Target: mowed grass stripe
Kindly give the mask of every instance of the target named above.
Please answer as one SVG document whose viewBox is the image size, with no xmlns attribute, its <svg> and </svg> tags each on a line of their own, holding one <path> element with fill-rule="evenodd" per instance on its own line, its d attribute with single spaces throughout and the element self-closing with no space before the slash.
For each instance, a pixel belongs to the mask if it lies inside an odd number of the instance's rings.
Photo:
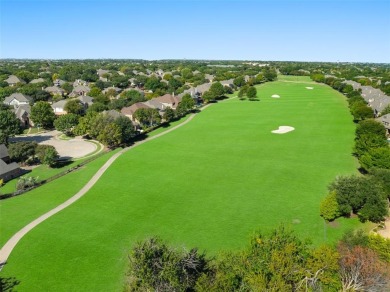
<svg viewBox="0 0 390 292">
<path fill-rule="evenodd" d="M 241 101 L 234 99 L 214 105 L 199 114 L 187 125 L 171 133 L 131 150 L 118 158 L 86 196 L 70 207 L 34 229 L 20 242 L 9 259 L 9 264 L 4 269 L 5 275 L 12 275 L 21 280 L 19 291 L 40 291 L 44 290 L 63 291 L 121 291 L 127 263 L 127 254 L 132 243 L 151 235 L 160 235 L 174 244 L 190 247 L 197 246 L 212 254 L 222 250 L 234 250 L 246 245 L 250 234 L 254 229 L 270 230 L 283 223 L 293 227 L 302 237 L 310 237 L 316 245 L 324 241 L 324 226 L 319 214 L 319 202 L 326 192 L 327 184 L 338 174 L 354 173 L 357 165 L 351 154 L 355 127 L 342 96 L 328 87 L 314 85 L 314 90 L 305 90 L 305 84 L 281 82 L 275 82 L 258 87 L 260 102 Z M 357 220 L 340 220 L 338 228 L 326 228 L 327 241 L 335 241 L 346 228 L 356 226 Z M 283 135 L 271 134 L 280 125 L 292 126 L 297 130 Z M 281 99 L 272 99 L 271 94 L 279 94 Z"/>
</svg>

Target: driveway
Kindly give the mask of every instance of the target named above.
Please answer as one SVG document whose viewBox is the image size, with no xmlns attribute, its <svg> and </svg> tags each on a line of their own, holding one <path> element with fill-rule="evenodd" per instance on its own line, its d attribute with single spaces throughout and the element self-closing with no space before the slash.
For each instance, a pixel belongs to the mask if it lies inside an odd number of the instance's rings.
<svg viewBox="0 0 390 292">
<path fill-rule="evenodd" d="M 76 137 L 72 139 L 68 140 L 62 140 L 57 137 L 62 133 L 58 131 L 51 131 L 43 133 L 23 136 L 19 136 L 9 139 L 13 142 L 30 141 L 36 141 L 38 144 L 54 146 L 59 154 L 60 158 L 64 159 L 71 158 L 77 158 L 85 156 L 95 151 L 98 148 L 95 144 L 85 140 L 80 137 Z"/>
</svg>

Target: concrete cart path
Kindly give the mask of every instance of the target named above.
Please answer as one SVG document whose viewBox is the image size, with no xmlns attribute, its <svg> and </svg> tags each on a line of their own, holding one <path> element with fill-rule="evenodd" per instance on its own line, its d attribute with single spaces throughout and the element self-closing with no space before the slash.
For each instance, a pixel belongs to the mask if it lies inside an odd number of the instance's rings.
<svg viewBox="0 0 390 292">
<path fill-rule="evenodd" d="M 159 137 L 173 131 L 189 122 L 194 118 L 195 114 L 192 114 L 187 120 L 180 124 L 168 130 L 146 139 L 135 143 L 131 146 L 124 149 L 114 155 L 103 165 L 81 190 L 72 197 L 63 203 L 39 217 L 24 227 L 12 236 L 5 244 L 0 251 L 0 269 L 6 262 L 9 256 L 16 245 L 27 233 L 42 222 L 69 206 L 75 202 L 88 192 L 104 173 L 119 156 L 125 152 L 135 147 Z M 202 108 L 202 110 L 208 107 L 209 105 Z"/>
</svg>

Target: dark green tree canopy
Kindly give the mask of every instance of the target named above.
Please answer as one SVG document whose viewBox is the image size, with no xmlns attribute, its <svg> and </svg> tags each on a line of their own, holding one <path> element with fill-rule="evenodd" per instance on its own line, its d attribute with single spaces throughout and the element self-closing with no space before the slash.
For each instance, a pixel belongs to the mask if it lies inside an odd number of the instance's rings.
<svg viewBox="0 0 390 292">
<path fill-rule="evenodd" d="M 14 136 L 20 133 L 21 131 L 20 122 L 17 118 L 15 114 L 15 113 L 10 110 L 4 109 L 0 109 L 0 144 L 3 144 L 8 145 L 9 138 Z"/>
<path fill-rule="evenodd" d="M 48 129 L 52 127 L 55 119 L 55 115 L 53 110 L 51 106 L 46 102 L 42 101 L 40 101 L 34 104 L 34 105 L 31 109 L 31 119 L 37 127 L 38 126 L 43 127 L 43 128 Z"/>
</svg>

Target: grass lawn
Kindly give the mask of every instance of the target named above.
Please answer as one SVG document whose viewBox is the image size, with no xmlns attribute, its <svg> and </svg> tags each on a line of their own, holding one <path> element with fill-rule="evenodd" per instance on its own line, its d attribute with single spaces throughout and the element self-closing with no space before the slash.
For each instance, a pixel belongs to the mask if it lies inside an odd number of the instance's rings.
<svg viewBox="0 0 390 292">
<path fill-rule="evenodd" d="M 52 182 L 48 183 L 22 195 L 0 201 L 0 247 L 16 232 L 36 218 L 60 204 L 79 191 L 104 163 L 114 154 L 120 149 L 110 152 L 85 165 L 81 168 Z"/>
<path fill-rule="evenodd" d="M 119 157 L 92 189 L 76 203 L 38 226 L 24 237 L 14 250 L 2 272 L 2 276 L 12 276 L 21 281 L 17 291 L 122 291 L 124 274 L 127 266 L 127 254 L 133 242 L 152 235 L 159 235 L 174 245 L 203 248 L 211 255 L 223 250 L 233 250 L 246 246 L 251 233 L 257 229 L 268 231 L 283 223 L 291 227 L 303 238 L 310 238 L 316 246 L 325 242 L 335 242 L 346 229 L 361 226 L 357 219 L 339 220 L 333 226 L 325 226 L 319 214 L 319 202 L 326 195 L 328 185 L 338 174 L 350 174 L 356 171 L 357 163 L 351 154 L 354 136 L 354 125 L 343 96 L 329 87 L 312 84 L 313 90 L 306 89 L 307 83 L 287 82 L 272 82 L 257 87 L 261 102 L 240 101 L 236 98 L 213 105 L 200 113 L 188 124 L 164 136 L 137 147 Z M 67 183 L 56 181 L 47 190 L 72 188 L 77 189 L 70 178 Z M 294 131 L 281 135 L 270 133 L 282 125 L 295 127 Z M 9 224 L 14 225 L 20 215 L 8 213 L 6 217 L 15 215 L 16 219 L 7 219 Z M 279 94 L 280 98 L 270 98 L 274 94 Z M 28 202 L 35 207 L 35 200 Z"/>
</svg>

